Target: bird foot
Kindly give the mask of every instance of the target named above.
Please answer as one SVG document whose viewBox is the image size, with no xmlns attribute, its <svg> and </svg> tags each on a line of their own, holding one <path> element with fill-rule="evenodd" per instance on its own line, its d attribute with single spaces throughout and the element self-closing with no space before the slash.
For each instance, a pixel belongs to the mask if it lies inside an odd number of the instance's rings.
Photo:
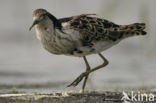
<svg viewBox="0 0 156 103">
<path fill-rule="evenodd" d="M 83 73 L 72 82 L 72 83 L 67 86 L 68 87 L 74 86 L 74 87 L 78 85 L 84 77 L 88 76 L 89 72 L 85 72 Z"/>
</svg>

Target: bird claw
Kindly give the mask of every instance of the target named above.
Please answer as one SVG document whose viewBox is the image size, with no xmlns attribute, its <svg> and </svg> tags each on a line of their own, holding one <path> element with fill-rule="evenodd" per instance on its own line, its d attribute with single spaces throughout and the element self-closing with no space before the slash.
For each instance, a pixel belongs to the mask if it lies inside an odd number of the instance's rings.
<svg viewBox="0 0 156 103">
<path fill-rule="evenodd" d="M 87 72 L 82 73 L 79 77 L 78 77 L 70 84 L 66 87 L 69 87 L 74 86 L 74 87 L 78 85 L 84 77 L 88 76 L 89 73 Z"/>
</svg>

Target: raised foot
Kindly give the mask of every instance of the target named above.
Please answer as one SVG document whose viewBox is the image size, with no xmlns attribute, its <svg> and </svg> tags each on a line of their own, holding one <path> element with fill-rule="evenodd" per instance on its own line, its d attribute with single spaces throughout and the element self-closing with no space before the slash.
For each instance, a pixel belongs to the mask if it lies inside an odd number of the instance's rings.
<svg viewBox="0 0 156 103">
<path fill-rule="evenodd" d="M 83 73 L 72 82 L 72 83 L 67 86 L 68 87 L 74 86 L 74 87 L 78 85 L 84 77 L 88 76 L 89 72 L 85 72 Z"/>
</svg>

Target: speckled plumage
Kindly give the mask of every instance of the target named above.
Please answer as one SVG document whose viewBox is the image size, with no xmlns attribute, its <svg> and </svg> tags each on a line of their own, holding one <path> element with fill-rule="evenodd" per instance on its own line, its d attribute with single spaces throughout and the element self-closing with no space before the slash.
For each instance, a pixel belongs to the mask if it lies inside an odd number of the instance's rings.
<svg viewBox="0 0 156 103">
<path fill-rule="evenodd" d="M 145 28 L 145 24 L 143 23 L 136 23 L 128 25 L 118 25 L 114 23 L 107 20 L 98 18 L 97 17 L 93 17 L 91 16 L 96 14 L 81 14 L 83 15 L 74 16 L 72 17 L 59 19 L 60 23 L 62 24 L 67 23 L 69 26 L 70 24 L 69 28 L 79 32 L 82 37 L 82 41 L 86 47 L 89 46 L 92 48 L 92 53 L 100 52 L 116 44 L 123 39 L 131 36 L 138 35 L 145 35 L 146 33 L 147 32 L 143 31 Z M 102 44 L 101 47 L 97 47 L 99 44 Z"/>
<path fill-rule="evenodd" d="M 71 45 L 69 45 L 69 46 L 63 43 L 59 45 L 58 46 L 56 42 L 49 41 L 51 42 L 48 43 L 52 45 L 50 46 L 46 46 L 46 44 L 42 42 L 42 43 L 46 49 L 49 48 L 48 50 L 52 53 L 57 54 L 62 54 L 76 56 L 83 56 L 95 53 L 102 52 L 102 51 L 107 49 L 121 41 L 123 39 L 131 36 L 138 35 L 142 34 L 143 36 L 147 32 L 143 31 L 145 28 L 145 24 L 143 23 L 136 23 L 129 25 L 118 25 L 114 23 L 107 20 L 96 17 L 95 18 L 95 14 L 83 14 L 75 16 L 64 18 L 58 19 L 45 10 L 43 9 L 39 9 L 35 11 L 34 11 L 33 15 L 35 19 L 36 18 L 44 16 L 46 20 L 51 20 L 54 27 L 55 28 L 44 27 L 47 24 L 49 24 L 50 21 L 48 23 L 43 23 L 46 21 L 44 21 L 39 24 L 43 24 L 45 25 L 41 25 L 37 24 L 36 29 L 38 33 L 38 29 L 41 33 L 42 26 L 46 29 L 45 31 L 52 29 L 53 29 L 58 32 L 52 33 L 50 33 L 50 35 L 46 37 L 44 37 L 48 39 L 51 38 L 55 41 L 55 38 L 57 41 L 60 37 L 60 44 L 61 42 L 61 38 L 66 38 L 67 42 L 66 43 Z M 38 34 L 38 38 L 40 38 L 39 36 Z M 71 42 L 73 45 L 70 44 Z M 58 49 L 55 48 L 59 47 L 58 48 Z M 55 46 L 53 45 L 56 44 Z"/>
<path fill-rule="evenodd" d="M 95 14 L 85 14 L 64 18 L 58 19 L 54 16 L 45 10 L 43 9 L 38 9 L 34 11 L 33 16 L 34 20 L 33 24 L 30 28 L 30 31 L 33 26 L 35 26 L 37 37 L 41 42 L 41 43 L 45 49 L 51 53 L 59 55 L 61 54 L 73 56 L 83 57 L 84 60 L 87 68 L 85 73 L 83 73 L 72 83 L 68 86 L 76 86 L 85 76 L 85 80 L 82 89 L 84 90 L 85 85 L 89 74 L 90 73 L 107 65 L 109 63 L 108 62 L 101 53 L 103 51 L 109 48 L 118 43 L 122 40 L 128 37 L 131 37 L 137 35 L 144 35 L 147 33 L 143 30 L 145 29 L 145 24 L 143 23 L 136 23 L 128 25 L 118 25 L 114 23 L 107 20 L 96 17 Z M 92 69 L 90 69 L 90 67 L 86 58 L 87 55 L 93 54 L 96 53 L 101 57 L 104 62 L 104 63 Z"/>
<path fill-rule="evenodd" d="M 92 15 L 96 15 L 94 14 L 84 14 L 80 15 L 67 18 L 64 18 L 67 20 L 61 19 L 58 20 L 62 23 L 68 23 L 72 26 L 69 27 L 71 28 L 80 32 L 80 33 L 86 41 L 90 42 L 92 41 L 107 40 L 111 40 L 115 41 L 119 39 L 122 39 L 129 36 L 137 35 L 141 34 L 143 35 L 147 33 L 144 31 L 143 31 L 145 28 L 145 24 L 143 23 L 136 23 L 128 25 L 118 25 L 114 23 L 107 20 L 95 17 L 91 17 Z"/>
</svg>

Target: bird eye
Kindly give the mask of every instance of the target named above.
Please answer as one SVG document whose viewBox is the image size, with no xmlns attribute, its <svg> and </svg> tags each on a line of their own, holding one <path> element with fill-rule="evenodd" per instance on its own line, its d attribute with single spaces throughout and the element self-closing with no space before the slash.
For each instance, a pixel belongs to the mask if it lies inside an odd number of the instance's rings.
<svg viewBox="0 0 156 103">
<path fill-rule="evenodd" d="M 38 19 L 43 19 L 43 15 L 42 15 L 38 17 L 40 18 Z"/>
<path fill-rule="evenodd" d="M 40 15 L 39 19 L 40 17 L 40 20 L 42 20 L 46 18 L 46 14 L 41 14 L 43 15 Z"/>
<path fill-rule="evenodd" d="M 40 15 L 40 17 L 45 17 L 46 15 L 47 14 L 44 14 Z"/>
</svg>

